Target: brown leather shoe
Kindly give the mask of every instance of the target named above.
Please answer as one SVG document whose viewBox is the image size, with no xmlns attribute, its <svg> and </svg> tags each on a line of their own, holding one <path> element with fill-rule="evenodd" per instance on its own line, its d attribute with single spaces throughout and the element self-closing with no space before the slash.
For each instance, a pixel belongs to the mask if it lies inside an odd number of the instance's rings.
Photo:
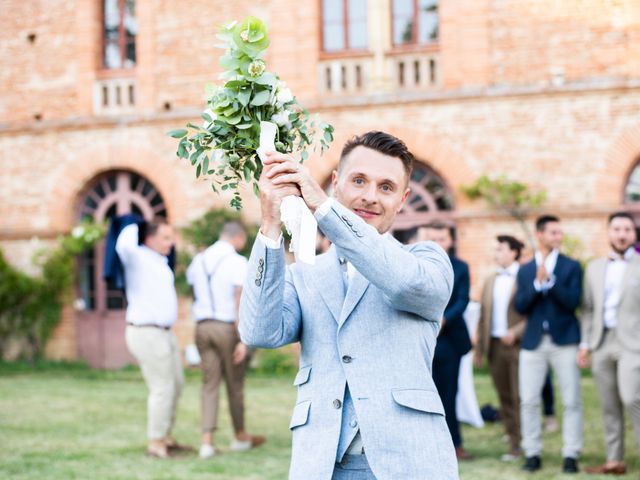
<svg viewBox="0 0 640 480">
<path fill-rule="evenodd" d="M 456 447 L 455 450 L 457 459 L 460 461 L 468 461 L 473 459 L 473 455 L 472 455 L 462 447 Z"/>
<path fill-rule="evenodd" d="M 146 451 L 146 456 L 153 458 L 160 459 L 165 459 L 169 458 L 169 456 L 166 448 L 159 447 L 153 446 L 149 446 Z"/>
<path fill-rule="evenodd" d="M 626 465 L 623 463 L 613 464 L 613 465 L 604 463 L 606 464 L 585 468 L 585 472 L 589 474 L 601 474 L 624 475 L 626 472 Z"/>
</svg>

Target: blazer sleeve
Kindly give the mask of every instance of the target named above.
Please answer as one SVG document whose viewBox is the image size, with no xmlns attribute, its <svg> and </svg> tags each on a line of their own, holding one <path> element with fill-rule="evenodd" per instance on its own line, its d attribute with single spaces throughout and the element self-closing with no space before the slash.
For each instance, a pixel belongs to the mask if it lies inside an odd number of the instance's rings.
<svg viewBox="0 0 640 480">
<path fill-rule="evenodd" d="M 458 274 L 454 276 L 454 284 L 456 284 L 453 292 L 454 296 L 452 296 L 444 312 L 444 316 L 447 328 L 458 328 L 460 324 L 464 322 L 463 314 L 469 303 L 470 275 L 468 266 L 465 262 L 459 261 L 458 266 Z"/>
<path fill-rule="evenodd" d="M 594 312 L 593 293 L 590 281 L 592 267 L 593 263 L 589 263 L 586 269 L 583 281 L 583 294 L 580 313 L 581 339 L 581 343 L 587 343 L 591 348 L 591 340 Z"/>
<path fill-rule="evenodd" d="M 521 315 L 527 315 L 531 312 L 536 301 L 541 294 L 541 292 L 536 291 L 533 283 L 533 279 L 527 273 L 528 268 L 524 267 L 518 271 L 517 280 L 517 288 L 514 303 L 515 308 Z"/>
<path fill-rule="evenodd" d="M 250 346 L 264 348 L 276 348 L 299 340 L 302 322 L 301 310 L 296 290 L 293 283 L 290 270 L 285 265 L 284 247 L 281 245 L 279 249 L 267 248 L 259 235 L 254 244 L 248 265 L 247 274 L 240 302 L 240 318 L 238 327 L 241 341 Z"/>
<path fill-rule="evenodd" d="M 334 243 L 359 272 L 374 285 L 382 291 L 394 308 L 415 314 L 429 321 L 440 322 L 443 312 L 451 294 L 453 283 L 453 273 L 450 260 L 442 248 L 433 242 L 419 242 L 406 249 L 401 245 L 380 235 L 377 230 L 351 211 L 333 200 L 327 213 L 318 219 L 318 224 L 323 233 Z"/>
<path fill-rule="evenodd" d="M 580 303 L 582 292 L 582 276 L 581 267 L 579 263 L 575 261 L 570 261 L 569 266 L 570 271 L 567 276 L 567 282 L 556 282 L 553 287 L 549 290 L 548 294 L 554 299 L 557 304 L 567 311 L 573 314 Z"/>
</svg>

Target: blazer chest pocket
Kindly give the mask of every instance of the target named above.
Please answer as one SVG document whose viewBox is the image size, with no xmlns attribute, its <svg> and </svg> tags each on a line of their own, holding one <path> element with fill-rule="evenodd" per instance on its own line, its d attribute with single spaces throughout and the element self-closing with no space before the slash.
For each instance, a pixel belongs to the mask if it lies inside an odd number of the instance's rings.
<svg viewBox="0 0 640 480">
<path fill-rule="evenodd" d="M 300 368 L 294 380 L 293 385 L 296 386 L 300 386 L 308 382 L 310 377 L 311 368 L 311 364 Z"/>
<path fill-rule="evenodd" d="M 441 400 L 437 392 L 435 391 L 420 389 L 395 389 L 391 391 L 394 401 L 400 405 L 415 410 L 442 415 L 444 416 L 445 414 Z"/>
<path fill-rule="evenodd" d="M 289 429 L 293 429 L 307 423 L 311 402 L 310 400 L 306 401 L 303 401 L 295 405 L 291 419 Z"/>
</svg>

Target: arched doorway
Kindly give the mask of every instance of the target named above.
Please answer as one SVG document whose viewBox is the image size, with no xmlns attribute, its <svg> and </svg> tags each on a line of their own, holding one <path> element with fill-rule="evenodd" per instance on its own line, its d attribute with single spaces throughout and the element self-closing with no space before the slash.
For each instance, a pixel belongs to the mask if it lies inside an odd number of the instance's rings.
<svg viewBox="0 0 640 480">
<path fill-rule="evenodd" d="M 104 245 L 101 241 L 95 249 L 81 256 L 78 265 L 78 293 L 76 322 L 77 356 L 95 368 L 118 368 L 134 361 L 128 352 L 124 339 L 126 299 L 122 291 L 110 288 L 102 278 Z M 106 222 L 113 217 L 131 213 L 136 213 L 148 220 L 158 216 L 167 217 L 167 212 L 163 198 L 152 183 L 138 174 L 128 171 L 108 171 L 91 180 L 80 196 L 76 216 L 81 220 L 91 219 L 96 222 Z"/>
<path fill-rule="evenodd" d="M 624 203 L 625 207 L 634 217 L 638 234 L 638 238 L 640 238 L 640 160 L 638 160 L 635 166 L 632 170 L 627 180 L 624 191 Z"/>
<path fill-rule="evenodd" d="M 416 162 L 413 171 L 409 184 L 411 192 L 404 207 L 397 216 L 393 226 L 393 232 L 395 237 L 404 242 L 408 241 L 412 235 L 415 228 L 425 225 L 434 220 L 452 221 L 452 212 L 454 208 L 453 194 L 442 177 L 426 164 Z"/>
<path fill-rule="evenodd" d="M 415 228 L 425 225 L 434 220 L 453 221 L 452 215 L 454 207 L 453 194 L 443 178 L 429 166 L 420 162 L 416 162 L 409 182 L 410 194 L 402 210 L 397 216 L 392 228 L 393 235 L 403 243 L 409 241 L 415 232 Z M 332 196 L 331 178 L 325 182 L 325 191 Z"/>
</svg>

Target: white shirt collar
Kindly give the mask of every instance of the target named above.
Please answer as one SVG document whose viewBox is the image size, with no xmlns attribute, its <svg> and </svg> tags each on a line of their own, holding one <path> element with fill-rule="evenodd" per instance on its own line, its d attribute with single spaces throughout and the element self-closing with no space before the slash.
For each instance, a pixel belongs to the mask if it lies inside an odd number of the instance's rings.
<svg viewBox="0 0 640 480">
<path fill-rule="evenodd" d="M 518 262 L 513 262 L 511 265 L 505 268 L 498 268 L 497 273 L 499 274 L 497 275 L 505 274 L 514 277 L 518 274 L 519 266 Z"/>
<path fill-rule="evenodd" d="M 625 251 L 623 255 L 621 255 L 616 252 L 612 250 L 609 252 L 608 257 L 610 260 L 617 261 L 621 260 L 628 261 L 636 254 L 636 253 L 634 246 L 630 247 Z"/>
</svg>

